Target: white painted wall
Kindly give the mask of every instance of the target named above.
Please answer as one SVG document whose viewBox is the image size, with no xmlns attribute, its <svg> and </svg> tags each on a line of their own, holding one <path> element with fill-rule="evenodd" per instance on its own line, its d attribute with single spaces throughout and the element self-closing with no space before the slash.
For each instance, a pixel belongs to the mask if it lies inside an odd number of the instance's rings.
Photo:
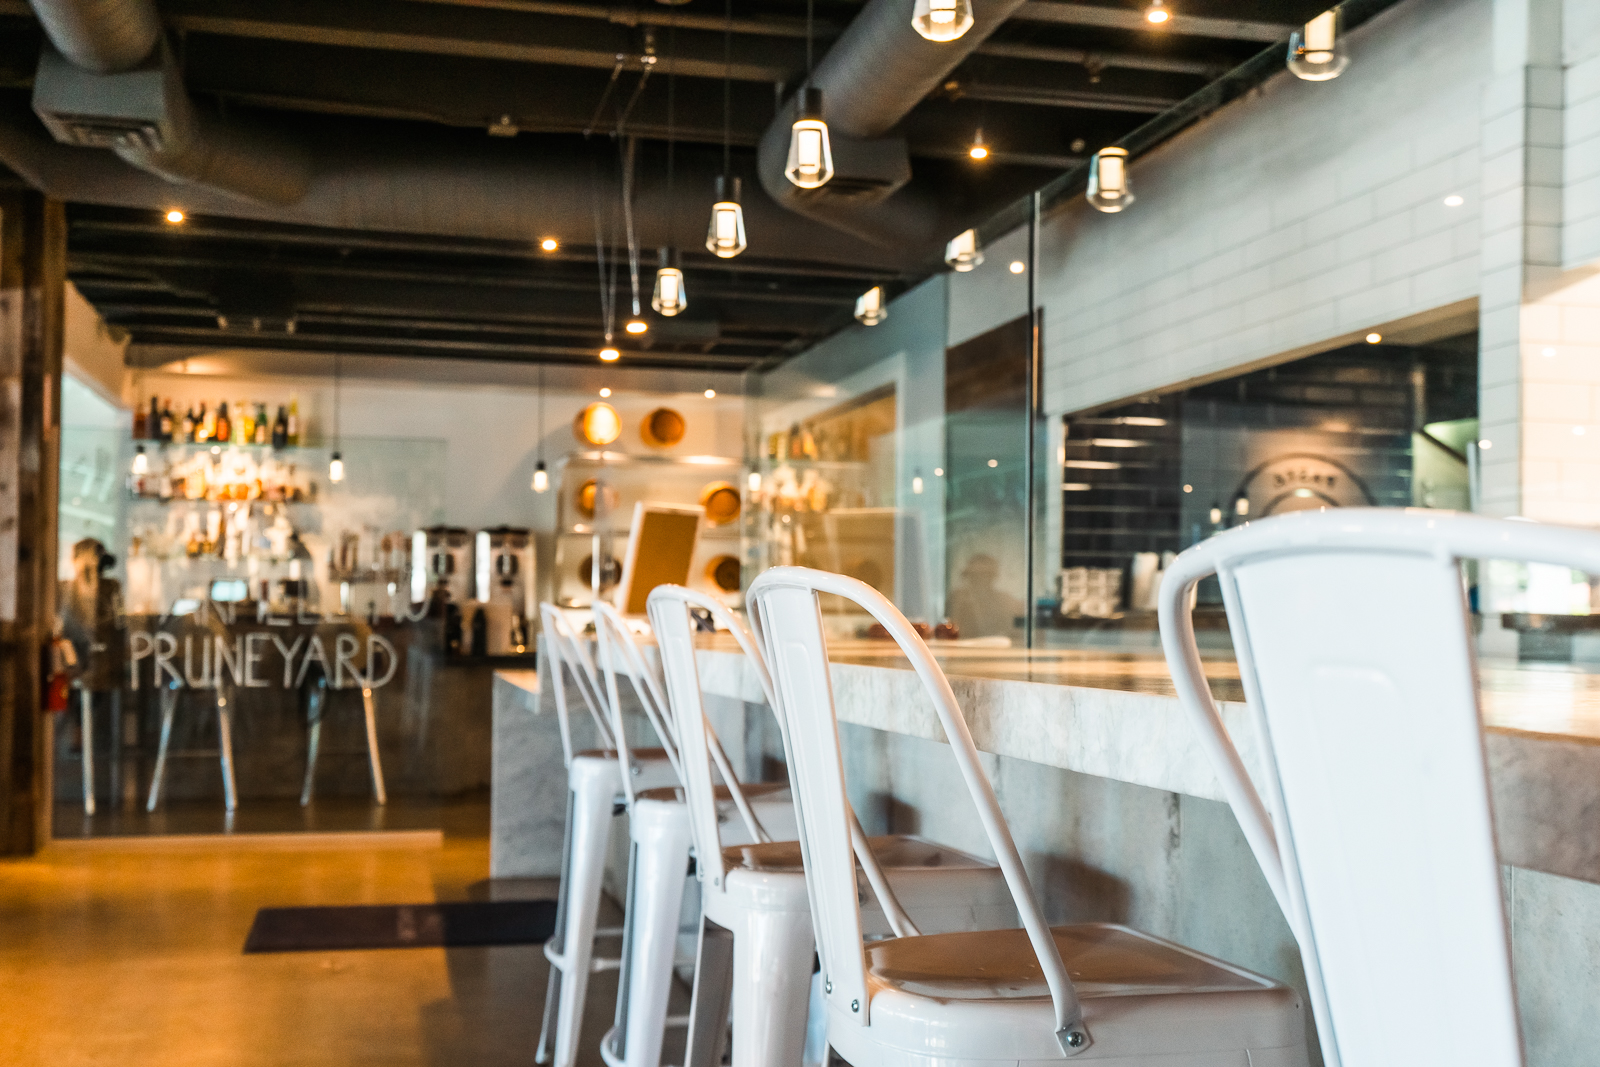
<svg viewBox="0 0 1600 1067">
<path fill-rule="evenodd" d="M 1304 83 L 1285 73 L 1136 162 L 1131 175 L 1138 203 L 1118 216 L 1097 213 L 1081 200 L 1046 220 L 1041 234 L 1039 291 L 1044 312 L 1045 404 L 1049 412 L 1066 412 L 1343 343 L 1385 323 L 1478 295 L 1480 95 L 1490 52 L 1489 4 L 1483 0 L 1407 0 L 1352 33 L 1350 70 L 1333 83 Z M 1452 193 L 1465 198 L 1462 207 L 1443 206 Z"/>
</svg>

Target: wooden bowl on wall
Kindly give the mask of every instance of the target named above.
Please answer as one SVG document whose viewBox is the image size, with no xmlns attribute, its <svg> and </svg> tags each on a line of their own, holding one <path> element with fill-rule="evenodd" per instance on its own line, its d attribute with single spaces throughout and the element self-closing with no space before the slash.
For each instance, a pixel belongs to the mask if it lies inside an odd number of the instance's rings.
<svg viewBox="0 0 1600 1067">
<path fill-rule="evenodd" d="M 737 592 L 740 588 L 742 567 L 737 557 L 725 554 L 714 557 L 707 565 L 705 573 L 708 580 L 720 591 L 726 593 Z"/>
<path fill-rule="evenodd" d="M 713 525 L 724 525 L 737 519 L 741 511 L 742 502 L 739 490 L 731 483 L 724 481 L 710 482 L 702 488 L 698 502 L 704 507 L 707 520 Z"/>
<path fill-rule="evenodd" d="M 644 417 L 640 430 L 642 440 L 648 446 L 655 448 L 667 448 L 678 444 L 684 437 L 686 430 L 686 421 L 680 413 L 670 408 L 662 407 L 653 410 Z"/>
<path fill-rule="evenodd" d="M 613 557 L 603 562 L 601 574 L 601 590 L 613 587 L 620 581 L 622 566 L 620 562 Z M 594 562 L 592 554 L 584 557 L 577 569 L 577 577 L 586 587 L 593 588 L 593 568 Z"/>
<path fill-rule="evenodd" d="M 619 501 L 619 494 L 615 488 L 591 478 L 584 481 L 577 490 L 575 496 L 575 504 L 578 511 L 583 517 L 593 520 L 596 516 L 597 504 L 603 505 L 606 512 L 614 509 Z"/>
<path fill-rule="evenodd" d="M 620 436 L 622 428 L 621 418 L 616 409 L 607 403 L 597 402 L 586 406 L 574 419 L 573 430 L 575 437 L 582 443 L 597 447 L 612 443 Z"/>
</svg>

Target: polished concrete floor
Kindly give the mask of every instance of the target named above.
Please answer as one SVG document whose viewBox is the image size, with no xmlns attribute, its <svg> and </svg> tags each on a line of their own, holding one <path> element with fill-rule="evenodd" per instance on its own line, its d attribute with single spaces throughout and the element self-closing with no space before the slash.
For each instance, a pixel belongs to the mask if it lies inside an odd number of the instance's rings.
<svg viewBox="0 0 1600 1067">
<path fill-rule="evenodd" d="M 489 800 L 487 791 L 444 800 L 393 796 L 385 806 L 365 797 L 317 799 L 303 808 L 295 799 L 242 798 L 234 814 L 226 812 L 220 800 L 194 800 L 163 802 L 154 812 L 146 812 L 142 804 L 112 805 L 102 798 L 95 815 L 85 815 L 81 801 L 59 801 L 54 809 L 53 835 L 58 839 L 137 835 L 317 832 L 442 829 L 449 833 L 468 836 L 488 833 Z"/>
<path fill-rule="evenodd" d="M 532 1065 L 547 967 L 539 946 L 245 955 L 240 950 L 257 908 L 272 905 L 390 903 L 509 896 L 554 897 L 554 881 L 489 885 L 487 828 L 463 816 L 462 825 L 443 833 L 203 836 L 59 841 L 35 859 L 0 861 L 0 1063 L 10 1067 L 143 1067 L 254 1067 Z M 579 1064 L 599 1067 L 596 1043 L 609 1024 L 615 993 L 614 974 L 596 975 Z"/>
</svg>

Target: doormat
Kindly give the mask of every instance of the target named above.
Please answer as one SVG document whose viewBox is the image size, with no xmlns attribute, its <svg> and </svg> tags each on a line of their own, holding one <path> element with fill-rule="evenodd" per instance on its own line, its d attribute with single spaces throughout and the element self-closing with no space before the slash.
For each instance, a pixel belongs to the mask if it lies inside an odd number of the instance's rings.
<svg viewBox="0 0 1600 1067">
<path fill-rule="evenodd" d="M 258 912 L 243 948 L 245 954 L 283 952 L 428 947 L 463 947 L 536 944 L 546 941 L 554 931 L 557 907 L 555 901 L 535 900 L 394 905 L 262 908 Z"/>
</svg>

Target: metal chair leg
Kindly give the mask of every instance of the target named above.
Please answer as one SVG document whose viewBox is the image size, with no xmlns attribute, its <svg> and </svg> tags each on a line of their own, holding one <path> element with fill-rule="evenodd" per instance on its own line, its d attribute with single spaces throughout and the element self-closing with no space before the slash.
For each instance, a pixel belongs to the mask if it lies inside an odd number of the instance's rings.
<svg viewBox="0 0 1600 1067">
<path fill-rule="evenodd" d="M 156 761 L 154 767 L 146 806 L 147 812 L 154 812 L 158 803 L 163 782 L 178 694 L 174 688 L 162 688 L 160 697 L 162 720 Z"/>
<path fill-rule="evenodd" d="M 314 791 L 315 770 L 319 755 L 321 730 L 326 706 L 326 690 L 320 686 L 315 686 L 307 696 L 308 740 L 307 761 L 300 803 L 302 807 L 308 806 L 312 799 Z"/>
<path fill-rule="evenodd" d="M 386 805 L 386 790 L 380 756 L 378 741 L 374 691 L 369 687 L 363 687 L 362 692 L 370 769 L 376 801 L 379 805 Z"/>
<path fill-rule="evenodd" d="M 219 693 L 217 700 L 220 757 L 225 795 L 225 808 L 230 813 L 236 810 L 237 802 L 231 732 L 231 715 L 227 706 L 227 698 Z"/>
<path fill-rule="evenodd" d="M 96 812 L 96 804 L 94 782 L 92 692 L 86 689 L 80 689 L 81 754 L 83 807 L 86 815 L 93 816 Z"/>
</svg>

